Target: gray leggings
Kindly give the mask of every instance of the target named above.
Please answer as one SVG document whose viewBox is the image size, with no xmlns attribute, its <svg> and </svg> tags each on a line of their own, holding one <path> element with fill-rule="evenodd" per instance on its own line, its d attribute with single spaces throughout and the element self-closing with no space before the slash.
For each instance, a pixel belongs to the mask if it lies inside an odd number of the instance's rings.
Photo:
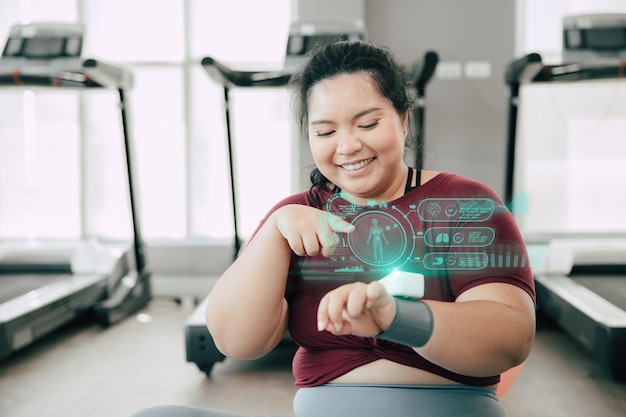
<svg viewBox="0 0 626 417">
<path fill-rule="evenodd" d="M 486 388 L 462 386 L 385 386 L 329 384 L 323 386 L 298 389 L 293 404 L 295 417 L 462 417 L 504 417 L 505 414 L 493 390 Z M 131 417 L 246 417 L 239 414 L 209 409 L 181 406 L 159 406 L 144 409 Z"/>
<path fill-rule="evenodd" d="M 504 417 L 505 414 L 497 398 L 494 390 L 487 388 L 463 386 L 406 386 L 339 385 L 337 384 L 301 389 L 297 392 L 294 401 L 294 410 L 297 417 L 426 417 Z"/>
<path fill-rule="evenodd" d="M 171 405 L 165 405 L 161 406 L 156 406 L 144 409 L 132 415 L 131 417 L 288 417 L 286 416 L 251 416 L 224 411 L 205 408 L 187 406 Z"/>
</svg>

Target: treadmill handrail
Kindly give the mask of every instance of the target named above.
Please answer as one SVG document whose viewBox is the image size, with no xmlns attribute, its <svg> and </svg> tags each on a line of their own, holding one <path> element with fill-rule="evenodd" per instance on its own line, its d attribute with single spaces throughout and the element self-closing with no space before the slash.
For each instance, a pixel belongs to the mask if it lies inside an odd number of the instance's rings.
<svg viewBox="0 0 626 417">
<path fill-rule="evenodd" d="M 553 239 L 547 246 L 540 270 L 542 274 L 551 275 L 570 275 L 575 266 L 580 265 L 623 265 L 626 259 L 626 239 L 587 239 L 583 240 L 567 239 Z"/>
<path fill-rule="evenodd" d="M 133 76 L 132 72 L 119 66 L 100 60 L 90 58 L 83 61 L 83 68 L 86 75 L 104 88 L 130 90 L 133 86 Z"/>
<path fill-rule="evenodd" d="M 538 53 L 531 53 L 513 61 L 507 68 L 505 74 L 505 81 L 509 86 L 518 85 L 526 79 L 532 79 L 536 74 L 538 69 L 543 68 L 542 59 Z M 530 78 L 528 75 L 528 68 L 530 67 L 534 69 Z"/>
<path fill-rule="evenodd" d="M 48 66 L 43 60 L 32 60 L 21 58 L 13 58 L 5 59 L 0 57 L 0 86 L 16 86 L 21 87 L 33 85 L 55 87 L 94 88 L 117 89 L 130 90 L 133 85 L 133 75 L 131 71 L 116 65 L 92 58 L 77 60 L 73 58 L 52 60 Z"/>
<path fill-rule="evenodd" d="M 625 74 L 626 64 L 626 60 L 615 61 L 609 61 L 587 62 L 552 65 L 544 65 L 543 71 L 537 73 L 533 78 L 529 79 L 530 82 L 568 82 L 586 80 L 613 79 L 623 79 Z"/>
<path fill-rule="evenodd" d="M 272 71 L 247 71 L 237 70 L 222 62 L 210 56 L 202 58 L 201 64 L 207 73 L 217 82 L 227 88 L 238 87 L 279 87 L 287 85 L 293 74 L 291 71 L 282 70 Z"/>
<path fill-rule="evenodd" d="M 423 90 L 434 74 L 439 60 L 438 54 L 434 51 L 427 51 L 421 60 L 416 61 L 411 68 L 411 80 L 418 90 Z"/>
</svg>

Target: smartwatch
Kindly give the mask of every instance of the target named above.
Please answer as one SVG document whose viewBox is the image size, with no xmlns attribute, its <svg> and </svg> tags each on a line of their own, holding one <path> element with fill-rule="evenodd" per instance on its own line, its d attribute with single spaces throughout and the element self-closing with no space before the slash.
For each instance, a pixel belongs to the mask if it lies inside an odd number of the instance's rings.
<svg viewBox="0 0 626 417">
<path fill-rule="evenodd" d="M 399 298 L 409 299 L 409 300 L 422 298 L 424 295 L 424 275 L 420 273 L 410 272 L 395 270 L 388 275 L 380 279 L 379 281 L 385 288 L 388 293 L 393 296 Z"/>
</svg>

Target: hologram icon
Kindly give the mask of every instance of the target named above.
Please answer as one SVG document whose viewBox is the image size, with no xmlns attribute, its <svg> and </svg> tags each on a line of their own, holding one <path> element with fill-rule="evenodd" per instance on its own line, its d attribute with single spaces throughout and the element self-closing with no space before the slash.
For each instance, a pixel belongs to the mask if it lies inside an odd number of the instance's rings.
<svg viewBox="0 0 626 417">
<path fill-rule="evenodd" d="M 389 242 L 385 235 L 384 230 L 381 226 L 378 225 L 378 219 L 374 218 L 372 220 L 372 225 L 370 228 L 368 237 L 365 243 L 369 244 L 372 240 L 372 247 L 374 255 L 374 263 L 380 263 L 384 261 L 383 240 L 388 246 Z"/>
</svg>

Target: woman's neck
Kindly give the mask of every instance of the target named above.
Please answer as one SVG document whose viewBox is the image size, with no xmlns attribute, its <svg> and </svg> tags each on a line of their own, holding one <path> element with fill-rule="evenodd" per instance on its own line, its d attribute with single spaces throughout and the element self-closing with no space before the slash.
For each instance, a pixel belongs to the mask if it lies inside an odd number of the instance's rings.
<svg viewBox="0 0 626 417">
<path fill-rule="evenodd" d="M 385 190 L 383 195 L 374 196 L 360 195 L 353 194 L 344 190 L 340 187 L 334 184 L 329 184 L 329 187 L 333 190 L 336 195 L 339 195 L 357 205 L 364 206 L 378 206 L 386 204 L 403 196 L 409 187 L 411 176 L 413 169 L 403 165 L 404 169 L 403 168 L 404 175 L 398 175 L 389 188 Z"/>
</svg>

